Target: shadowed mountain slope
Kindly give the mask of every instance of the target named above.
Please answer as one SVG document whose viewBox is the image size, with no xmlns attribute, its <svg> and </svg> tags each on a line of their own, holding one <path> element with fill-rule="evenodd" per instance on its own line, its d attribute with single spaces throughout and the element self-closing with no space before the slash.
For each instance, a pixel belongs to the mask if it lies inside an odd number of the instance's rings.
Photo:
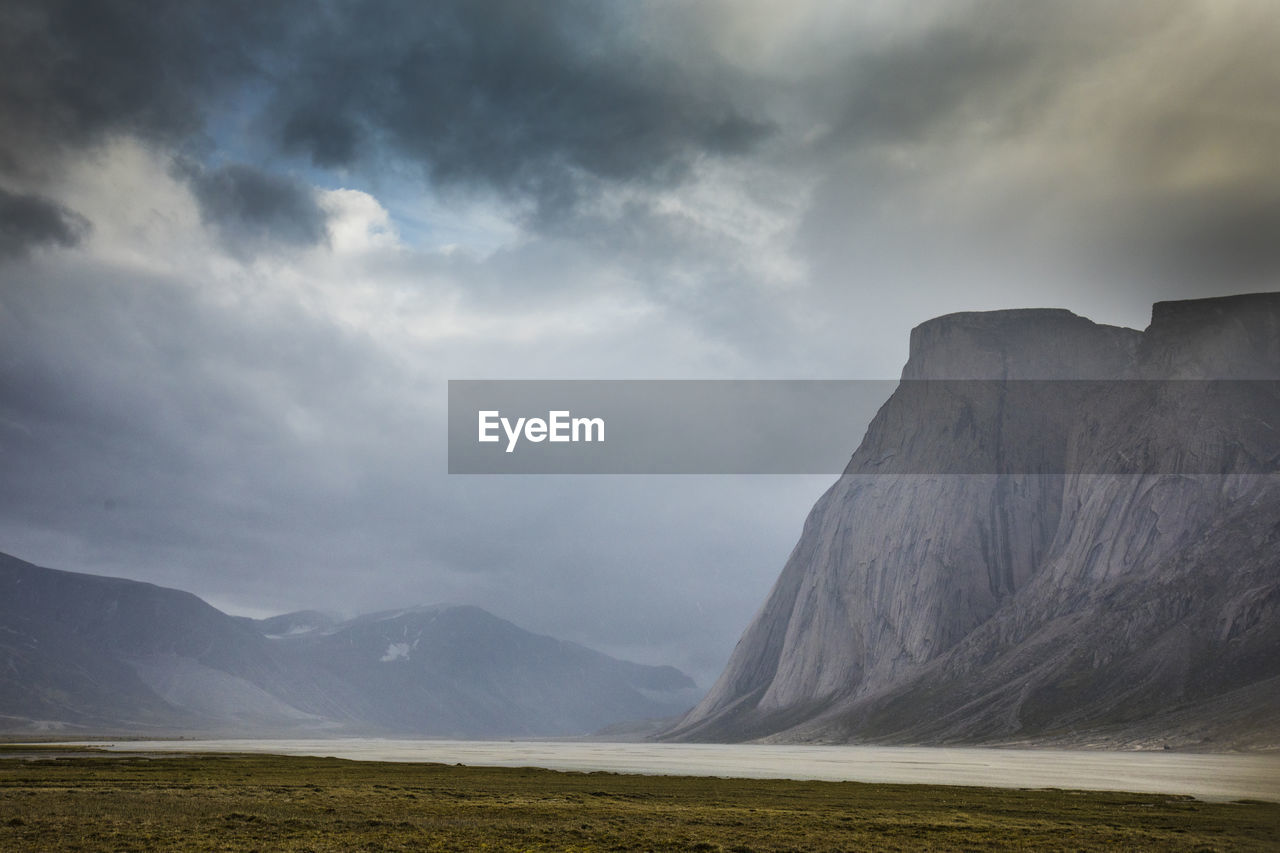
<svg viewBox="0 0 1280 853">
<path fill-rule="evenodd" d="M 623 662 L 572 643 L 533 634 L 475 607 L 433 607 L 367 616 L 344 622 L 311 611 L 258 620 L 228 616 L 188 593 L 133 581 L 46 569 L 0 554 L 0 728 L 8 730 L 184 731 L 277 734 L 375 734 L 477 736 L 582 734 L 620 721 L 669 716 L 685 711 L 698 697 L 694 682 L 676 669 Z"/>
</svg>

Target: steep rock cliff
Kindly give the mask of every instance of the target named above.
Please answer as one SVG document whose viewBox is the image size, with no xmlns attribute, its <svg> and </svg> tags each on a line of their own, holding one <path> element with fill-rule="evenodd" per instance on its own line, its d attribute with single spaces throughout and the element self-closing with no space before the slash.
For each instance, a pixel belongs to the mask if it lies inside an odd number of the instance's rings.
<svg viewBox="0 0 1280 853">
<path fill-rule="evenodd" d="M 956 314 L 932 320 L 915 329 L 904 381 L 874 419 L 844 474 L 816 504 L 776 586 L 742 638 L 719 682 L 668 736 L 685 739 L 941 742 L 1030 738 L 1113 743 L 1156 738 L 1265 743 L 1275 731 L 1264 707 L 1280 682 L 1280 541 L 1280 402 L 1273 382 L 1203 382 L 1198 379 L 1280 379 L 1280 294 L 1156 305 L 1146 332 L 1101 326 L 1061 310 Z"/>
</svg>

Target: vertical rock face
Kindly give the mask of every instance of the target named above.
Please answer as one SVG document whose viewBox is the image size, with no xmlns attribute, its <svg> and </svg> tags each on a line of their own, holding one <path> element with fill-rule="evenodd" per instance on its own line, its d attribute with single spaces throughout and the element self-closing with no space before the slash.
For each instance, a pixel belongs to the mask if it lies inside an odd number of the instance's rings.
<svg viewBox="0 0 1280 853">
<path fill-rule="evenodd" d="M 1280 453 L 1280 404 L 1273 383 L 1186 383 L 1154 379 L 1280 378 L 1280 294 L 1158 304 L 1146 333 L 1098 325 L 1062 310 L 956 314 L 932 320 L 914 330 L 902 385 L 878 412 L 844 474 L 817 503 L 774 589 L 742 638 L 719 682 L 669 735 L 685 739 L 881 740 L 923 742 L 1083 736 L 1115 741 L 1147 731 L 1270 737 L 1270 727 L 1241 721 L 1280 680 L 1280 635 L 1274 627 L 1280 588 L 1280 477 L 1274 473 Z M 1193 708 L 1248 688 L 1254 692 L 1217 716 L 1231 732 L 1209 726 Z"/>
</svg>

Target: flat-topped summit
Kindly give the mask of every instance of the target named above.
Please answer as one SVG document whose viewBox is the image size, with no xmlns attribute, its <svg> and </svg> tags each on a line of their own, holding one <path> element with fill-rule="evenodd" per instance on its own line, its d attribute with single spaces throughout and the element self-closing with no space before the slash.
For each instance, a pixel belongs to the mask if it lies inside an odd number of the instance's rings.
<svg viewBox="0 0 1280 853">
<path fill-rule="evenodd" d="M 1138 375 L 1147 378 L 1210 379 L 1280 379 L 1280 293 L 1255 293 L 1208 299 L 1159 302 L 1153 306 L 1151 323 L 1144 333 L 1139 354 Z"/>
<path fill-rule="evenodd" d="M 985 312 L 959 312 L 928 320 L 912 329 L 908 361 L 902 372 L 902 379 L 1113 379 L 1130 363 L 1141 336 L 1139 331 L 1099 324 L 1064 309 L 1017 309 Z"/>
</svg>

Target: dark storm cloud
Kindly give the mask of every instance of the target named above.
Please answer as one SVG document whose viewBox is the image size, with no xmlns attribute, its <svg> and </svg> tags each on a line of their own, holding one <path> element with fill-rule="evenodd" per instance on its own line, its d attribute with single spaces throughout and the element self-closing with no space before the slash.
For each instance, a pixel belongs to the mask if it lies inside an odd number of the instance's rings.
<svg viewBox="0 0 1280 853">
<path fill-rule="evenodd" d="M 388 151 L 365 149 L 374 144 L 420 164 L 433 179 L 447 183 L 481 184 L 536 201 L 543 214 L 568 208 L 597 181 L 675 182 L 698 154 L 743 154 L 770 131 L 769 125 L 741 111 L 723 92 L 684 70 L 620 24 L 619 7 L 595 3 L 532 4 L 510 0 L 478 2 L 354 2 L 292 8 L 284 5 L 245 3 L 7 2 L 3 8 L 3 64 L 0 68 L 0 107 L 9 125 L 0 138 L 0 168 L 31 171 L 48 156 L 121 132 L 180 146 L 202 130 L 214 109 L 226 108 L 237 92 L 256 91 L 270 104 L 264 120 L 281 151 L 307 156 L 321 167 L 351 166 L 364 152 L 370 160 Z"/>
<path fill-rule="evenodd" d="M 395 151 L 423 164 L 434 180 L 449 183 L 479 183 L 535 199 L 545 212 L 569 208 L 593 180 L 671 183 L 680 177 L 698 154 L 729 155 L 745 153 L 770 132 L 770 125 L 745 113 L 723 92 L 716 92 L 657 51 L 650 50 L 622 25 L 616 5 L 585 2 L 533 4 L 511 0 L 476 2 L 351 4 L 337 7 L 310 38 L 286 78 L 281 78 L 272 112 L 282 117 L 279 133 L 286 149 L 308 153 L 318 165 L 350 164 L 356 159 L 361 138 L 387 139 Z"/>
<path fill-rule="evenodd" d="M 348 165 L 354 160 L 361 133 L 355 122 L 349 118 L 331 113 L 319 106 L 309 108 L 295 108 L 285 121 L 280 131 L 281 142 L 285 152 L 306 154 L 317 165 L 323 167 L 339 167 Z"/>
<path fill-rule="evenodd" d="M 0 188 L 0 259 L 19 256 L 36 246 L 44 245 L 75 246 L 90 227 L 86 219 L 63 205 L 38 195 L 12 193 Z"/>
<path fill-rule="evenodd" d="M 1260 181 L 1199 188 L 1211 213 L 1230 197 L 1226 219 L 1261 234 L 1276 181 L 1274 127 L 1239 117 L 1267 111 L 1277 78 L 1267 27 L 1205 16 L 1198 4 L 1027 4 L 993 0 L 932 8 L 930 23 L 863 34 L 856 25 L 748 70 L 707 46 L 734 15 L 734 5 L 700 14 L 682 6 L 584 2 L 357 2 L 328 4 L 8 2 L 0 6 L 0 112 L 0 170 L 29 173 L 56 156 L 119 132 L 194 150 L 218 141 L 199 135 L 229 132 L 210 117 L 264 105 L 255 122 L 244 123 L 245 145 L 307 158 L 317 167 L 378 172 L 389 156 L 420 166 L 427 177 L 443 184 L 487 187 L 533 203 L 541 222 L 562 218 L 609 183 L 667 187 L 680 183 L 700 157 L 759 157 L 765 139 L 798 178 L 839 181 L 846 166 L 889 174 L 840 201 L 835 217 L 853 223 L 964 166 L 943 155 L 973 144 L 997 145 L 1057 128 L 1067 135 L 1113 125 L 1117 138 L 1082 138 L 1073 146 L 1078 162 L 1093 161 L 1098 173 L 1061 170 L 1047 157 L 1017 205 L 1087 194 L 1090 181 L 1111 181 L 1108 198 L 1064 205 L 1070 218 L 1107 219 L 1121 236 L 1131 229 L 1135 255 L 1149 247 L 1184 245 L 1185 212 L 1166 217 L 1160 200 L 1170 191 L 1142 164 L 1195 156 L 1197 146 L 1225 145 L 1227 157 L 1270 159 Z M 1062 115 L 1063 94 L 1112 65 L 1116 73 L 1096 81 L 1095 104 L 1130 100 L 1131 109 Z M 982 219 L 1018 224 L 1026 211 L 991 206 L 956 229 L 982 238 Z M 1235 238 L 1203 236 L 1205 265 Z M 1248 240 L 1251 266 L 1271 270 L 1271 261 Z M 824 129 L 803 142 L 794 136 L 797 121 Z M 1228 150 L 1250 136 L 1258 143 L 1247 150 Z M 1203 30 L 1222 44 L 1194 44 Z M 1148 57 L 1129 69 L 1124 56 Z"/>
<path fill-rule="evenodd" d="M 314 189 L 292 178 L 266 172 L 245 164 L 233 164 L 209 171 L 189 163 L 178 166 L 176 172 L 189 180 L 204 222 L 216 228 L 233 251 L 275 242 L 298 246 L 313 245 L 325 240 L 327 216 L 317 203 Z"/>
<path fill-rule="evenodd" d="M 210 101 L 263 69 L 255 53 L 265 44 L 287 45 L 288 23 L 294 17 L 286 3 L 258 3 L 247 0 L 172 3 L 119 0 L 5 0 L 0 5 L 0 129 L 0 170 L 40 175 L 51 158 L 94 144 L 113 132 L 177 144 L 200 130 Z"/>
</svg>

